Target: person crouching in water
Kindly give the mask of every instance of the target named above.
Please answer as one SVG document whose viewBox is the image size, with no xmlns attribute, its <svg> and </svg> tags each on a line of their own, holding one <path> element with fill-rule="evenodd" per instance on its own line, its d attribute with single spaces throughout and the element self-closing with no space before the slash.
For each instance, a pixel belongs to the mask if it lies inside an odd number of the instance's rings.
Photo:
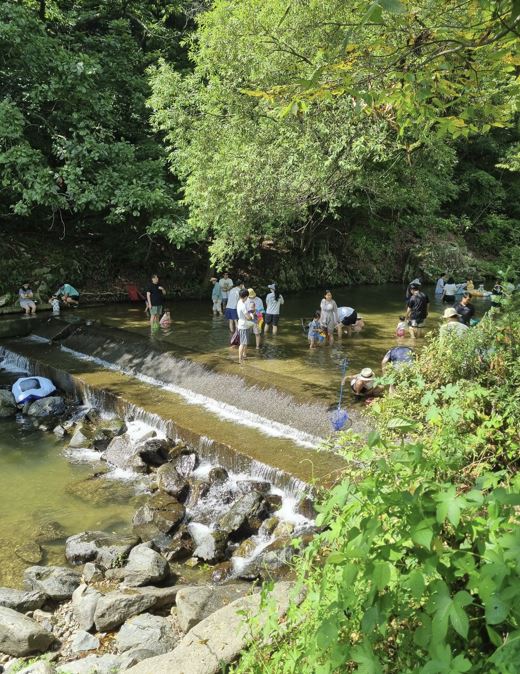
<svg viewBox="0 0 520 674">
<path fill-rule="evenodd" d="M 360 398 L 371 397 L 379 395 L 382 393 L 381 387 L 375 385 L 375 375 L 371 368 L 363 368 L 358 374 L 351 378 L 350 383 L 351 389 L 355 396 Z M 349 375 L 344 375 L 343 384 L 345 383 Z"/>
</svg>

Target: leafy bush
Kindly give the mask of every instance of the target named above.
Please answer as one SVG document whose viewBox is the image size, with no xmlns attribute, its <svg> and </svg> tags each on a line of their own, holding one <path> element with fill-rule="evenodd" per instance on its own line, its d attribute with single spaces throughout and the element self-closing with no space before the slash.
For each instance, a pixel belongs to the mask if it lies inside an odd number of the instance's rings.
<svg viewBox="0 0 520 674">
<path fill-rule="evenodd" d="M 308 594 L 302 605 L 292 607 L 281 624 L 275 614 L 258 630 L 258 637 L 234 671 L 261 674 L 332 674 L 338 672 L 420 674 L 515 674 L 520 660 L 520 477 L 516 472 L 519 443 L 520 315 L 514 306 L 503 315 L 491 315 L 462 340 L 433 339 L 412 367 L 391 375 L 395 392 L 371 407 L 371 412 L 381 431 L 372 433 L 362 446 L 343 433 L 342 447 L 350 466 L 342 482 L 326 495 L 318 508 L 320 532 L 296 563 L 297 593 L 304 586 Z"/>
</svg>

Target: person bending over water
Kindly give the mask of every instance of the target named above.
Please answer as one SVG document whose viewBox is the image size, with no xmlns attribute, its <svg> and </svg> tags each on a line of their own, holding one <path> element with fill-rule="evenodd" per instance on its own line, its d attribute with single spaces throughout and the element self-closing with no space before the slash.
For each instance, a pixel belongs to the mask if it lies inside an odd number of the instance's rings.
<svg viewBox="0 0 520 674">
<path fill-rule="evenodd" d="M 339 322 L 337 303 L 333 299 L 331 291 L 327 290 L 325 293 L 320 305 L 321 312 L 320 319 L 321 325 L 327 329 L 328 341 L 331 346 L 334 342 L 334 331 Z"/>
<path fill-rule="evenodd" d="M 341 338 L 342 334 L 342 328 L 345 327 L 348 336 L 352 336 L 353 328 L 356 324 L 358 320 L 358 316 L 357 312 L 354 308 L 342 306 L 338 308 L 337 312 L 339 321 L 337 325 L 338 338 Z"/>
<path fill-rule="evenodd" d="M 68 306 L 77 306 L 79 303 L 79 292 L 71 285 L 67 283 L 62 283 L 59 288 L 55 293 L 56 297 L 60 298 L 63 303 Z"/>
<path fill-rule="evenodd" d="M 375 385 L 375 375 L 371 368 L 365 368 L 350 380 L 351 389 L 355 396 L 362 398 L 376 396 L 382 393 L 382 388 Z M 344 384 L 350 375 L 345 375 L 342 383 Z"/>
</svg>

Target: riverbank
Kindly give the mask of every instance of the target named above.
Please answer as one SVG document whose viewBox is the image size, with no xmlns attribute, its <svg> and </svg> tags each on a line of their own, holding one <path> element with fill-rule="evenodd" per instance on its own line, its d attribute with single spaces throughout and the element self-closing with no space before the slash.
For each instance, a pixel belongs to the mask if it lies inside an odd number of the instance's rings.
<svg viewBox="0 0 520 674">
<path fill-rule="evenodd" d="M 309 594 L 300 607 L 291 610 L 281 626 L 274 613 L 261 632 L 253 617 L 250 622 L 253 632 L 264 637 L 255 641 L 233 672 L 246 674 L 333 673 L 363 666 L 367 671 L 398 673 L 454 671 L 481 674 L 513 672 L 518 668 L 519 580 L 518 558 L 520 485 L 519 479 L 520 419 L 520 306 L 517 298 L 500 312 L 494 312 L 463 338 L 435 339 L 420 354 L 415 364 L 389 377 L 395 392 L 371 406 L 371 414 L 378 431 L 354 446 L 345 434 L 344 455 L 350 467 L 344 478 L 319 505 L 318 525 L 323 528 L 296 567 L 298 586 L 305 585 Z"/>
</svg>

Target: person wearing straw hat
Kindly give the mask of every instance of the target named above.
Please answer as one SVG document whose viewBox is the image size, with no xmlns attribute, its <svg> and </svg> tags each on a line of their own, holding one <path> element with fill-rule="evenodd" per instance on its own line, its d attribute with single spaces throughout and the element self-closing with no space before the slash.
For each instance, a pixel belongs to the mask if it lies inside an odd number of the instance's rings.
<svg viewBox="0 0 520 674">
<path fill-rule="evenodd" d="M 213 286 L 212 291 L 212 308 L 214 316 L 222 316 L 222 290 L 217 278 L 213 277 L 210 280 Z"/>
<path fill-rule="evenodd" d="M 260 349 L 262 333 L 262 329 L 264 324 L 264 307 L 263 300 L 257 296 L 253 288 L 249 288 L 248 291 L 249 304 L 248 308 L 250 312 L 254 317 L 254 322 L 252 328 L 253 334 L 255 335 L 256 345 L 256 349 Z"/>
<path fill-rule="evenodd" d="M 352 378 L 350 382 L 351 389 L 354 394 L 359 397 L 377 396 L 382 392 L 382 388 L 375 386 L 375 374 L 371 368 L 363 368 L 360 373 L 359 373 Z"/>
<path fill-rule="evenodd" d="M 443 314 L 444 323 L 440 329 L 440 337 L 445 337 L 449 335 L 455 335 L 458 337 L 463 337 L 469 329 L 469 327 L 460 321 L 460 317 L 456 310 L 452 307 L 448 307 Z"/>
</svg>

